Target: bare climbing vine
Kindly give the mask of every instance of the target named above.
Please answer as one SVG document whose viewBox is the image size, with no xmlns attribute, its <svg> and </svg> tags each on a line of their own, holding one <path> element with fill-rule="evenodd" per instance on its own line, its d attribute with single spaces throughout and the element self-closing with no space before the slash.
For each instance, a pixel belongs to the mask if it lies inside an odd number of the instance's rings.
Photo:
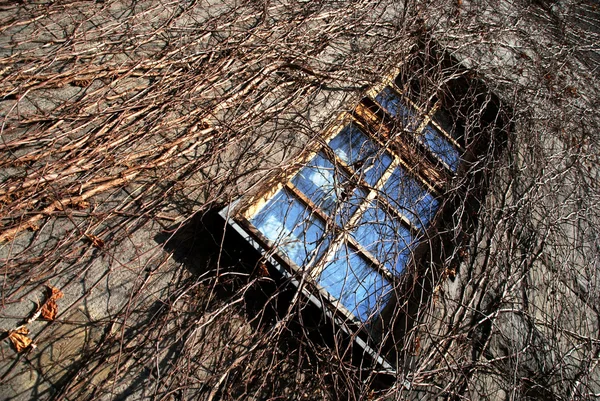
<svg viewBox="0 0 600 401">
<path fill-rule="evenodd" d="M 6 333 L 0 366 L 0 393 L 16 399 L 224 399 L 442 399 L 589 400 L 600 397 L 598 284 L 600 200 L 598 185 L 598 94 L 600 11 L 597 1 L 310 1 L 39 1 L 0 3 L 0 321 Z M 260 194 L 301 165 L 302 155 L 323 142 L 323 134 L 341 113 L 352 111 L 366 92 L 392 73 L 399 74 L 419 108 L 441 98 L 459 113 L 451 124 L 471 144 L 467 178 L 453 180 L 446 186 L 444 223 L 432 236 L 426 263 L 396 289 L 400 300 L 391 317 L 397 328 L 382 335 L 380 350 L 398 366 L 396 374 L 382 378 L 371 365 L 357 363 L 346 341 L 322 334 L 319 318 L 305 319 L 306 300 L 222 234 L 224 225 L 213 213 L 244 195 Z M 63 292 L 52 320 L 33 319 L 47 285 Z M 8 339 L 12 329 L 27 326 L 36 349 L 15 350 Z M 491 102 L 500 106 L 497 119 L 486 114 Z M 454 68 L 439 60 L 439 53 L 461 63 Z M 488 92 L 475 88 L 483 81 Z"/>
</svg>

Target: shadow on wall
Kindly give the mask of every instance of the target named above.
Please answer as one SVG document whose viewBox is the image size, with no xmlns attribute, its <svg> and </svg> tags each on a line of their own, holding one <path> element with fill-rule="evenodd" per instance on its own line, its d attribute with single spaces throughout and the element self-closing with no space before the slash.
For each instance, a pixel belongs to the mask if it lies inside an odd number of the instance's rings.
<svg viewBox="0 0 600 401">
<path fill-rule="evenodd" d="M 245 241 L 237 236 L 226 233 L 226 224 L 218 213 L 221 207 L 216 207 L 206 212 L 194 215 L 184 224 L 171 227 L 157 235 L 155 239 L 166 251 L 171 253 L 175 261 L 182 264 L 193 276 L 205 282 L 210 289 L 223 301 L 239 295 L 244 297 L 244 308 L 250 321 L 275 321 L 277 309 L 273 293 L 282 292 L 281 284 L 272 279 L 261 260 L 261 255 Z M 255 318 L 260 315 L 260 319 Z"/>
<path fill-rule="evenodd" d="M 205 300 L 199 302 L 202 306 L 195 312 L 200 321 L 211 320 L 210 328 L 200 346 L 203 351 L 195 361 L 204 360 L 203 365 L 206 370 L 217 372 L 229 370 L 232 383 L 222 383 L 219 392 L 244 395 L 247 391 L 267 391 L 263 388 L 252 390 L 252 385 L 235 378 L 251 365 L 259 378 L 261 369 L 269 370 L 273 360 L 277 360 L 278 374 L 270 381 L 271 393 L 287 394 L 292 398 L 299 398 L 310 386 L 316 386 L 319 382 L 308 377 L 314 370 L 315 354 L 301 345 L 307 343 L 306 336 L 312 334 L 322 344 L 320 329 L 323 325 L 320 311 L 310 310 L 311 321 L 297 318 L 308 306 L 301 301 L 290 309 L 296 290 L 285 280 L 281 280 L 270 267 L 266 267 L 257 251 L 236 233 L 227 231 L 223 219 L 218 215 L 219 207 L 205 213 L 195 215 L 183 225 L 173 227 L 156 236 L 155 240 L 171 253 L 173 258 L 187 269 L 194 282 L 201 282 L 204 294 L 194 293 Z M 233 349 L 232 341 L 237 341 L 241 333 L 244 338 L 238 350 L 229 355 L 229 359 L 207 357 L 220 349 Z M 293 317 L 285 322 L 285 331 L 276 325 L 291 313 Z M 229 305 L 230 311 L 213 320 L 214 312 L 224 310 Z M 299 382 L 297 377 L 298 367 L 307 372 Z M 239 366 L 234 365 L 239 358 L 245 358 L 245 363 Z M 236 326 L 223 335 L 223 326 Z M 215 348 L 215 343 L 224 345 Z M 263 366 L 261 360 L 268 362 Z"/>
</svg>

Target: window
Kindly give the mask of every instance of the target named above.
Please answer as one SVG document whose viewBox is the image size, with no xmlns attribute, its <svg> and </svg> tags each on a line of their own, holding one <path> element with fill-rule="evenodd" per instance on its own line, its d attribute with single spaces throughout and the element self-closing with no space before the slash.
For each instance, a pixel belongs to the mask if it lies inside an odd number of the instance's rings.
<svg viewBox="0 0 600 401">
<path fill-rule="evenodd" d="M 414 249 L 426 236 L 443 201 L 443 186 L 457 171 L 463 150 L 457 141 L 437 123 L 433 116 L 440 107 L 439 102 L 425 110 L 413 104 L 394 83 L 389 83 L 374 96 L 365 98 L 352 115 L 347 116 L 322 147 L 311 154 L 304 165 L 278 189 L 247 208 L 242 214 L 245 227 L 268 249 L 274 252 L 290 271 L 300 276 L 304 275 L 318 288 L 320 297 L 324 298 L 346 318 L 366 327 L 376 319 L 389 301 L 396 282 L 412 259 Z"/>
<path fill-rule="evenodd" d="M 352 112 L 342 116 L 317 147 L 302 156 L 303 163 L 286 177 L 275 177 L 277 182 L 251 198 L 245 197 L 221 211 L 228 224 L 261 254 L 263 258 L 314 305 L 323 311 L 349 345 L 356 343 L 379 368 L 393 374 L 395 366 L 410 360 L 412 329 L 421 317 L 422 304 L 429 303 L 439 279 L 452 278 L 456 268 L 464 261 L 470 238 L 478 223 L 478 213 L 486 193 L 486 178 L 506 143 L 510 125 L 510 111 L 467 70 L 435 46 L 420 52 L 405 68 L 413 80 L 405 83 L 400 74 L 364 96 Z M 430 74 L 442 74 L 434 79 L 444 83 L 436 94 L 426 90 Z M 428 71 L 424 74 L 414 74 L 410 71 Z"/>
</svg>

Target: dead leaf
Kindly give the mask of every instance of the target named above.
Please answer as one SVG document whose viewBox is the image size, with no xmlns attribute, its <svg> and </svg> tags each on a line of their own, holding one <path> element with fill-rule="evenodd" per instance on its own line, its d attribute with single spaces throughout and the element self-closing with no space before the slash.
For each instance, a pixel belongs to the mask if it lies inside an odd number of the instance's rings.
<svg viewBox="0 0 600 401">
<path fill-rule="evenodd" d="M 91 85 L 92 81 L 91 79 L 76 79 L 71 82 L 73 86 L 82 87 L 87 87 Z"/>
<path fill-rule="evenodd" d="M 50 298 L 56 300 L 61 298 L 65 295 L 60 290 L 56 288 L 51 286 L 47 286 L 47 287 L 50 291 Z"/>
<path fill-rule="evenodd" d="M 15 348 L 17 352 L 21 352 L 31 346 L 34 346 L 31 339 L 27 335 L 29 334 L 29 330 L 27 327 L 23 326 L 9 332 L 8 338 L 9 338 Z"/>
<path fill-rule="evenodd" d="M 42 306 L 41 311 L 41 317 L 45 320 L 52 321 L 55 319 L 58 312 L 58 307 L 55 301 L 53 300 L 49 300 Z"/>
<path fill-rule="evenodd" d="M 92 234 L 85 234 L 86 238 L 91 242 L 93 246 L 99 249 L 103 248 L 104 247 L 104 243 L 103 240 Z"/>
<path fill-rule="evenodd" d="M 90 203 L 87 201 L 82 201 L 76 202 L 73 206 L 75 209 L 82 210 L 88 209 L 90 207 Z"/>
<path fill-rule="evenodd" d="M 576 87 L 572 86 L 567 86 L 565 89 L 566 93 L 572 97 L 578 97 L 578 91 Z"/>
<path fill-rule="evenodd" d="M 418 355 L 420 351 L 421 347 L 421 343 L 420 338 L 421 337 L 417 336 L 414 341 L 414 348 L 413 353 L 414 355 Z"/>
<path fill-rule="evenodd" d="M 42 306 L 40 311 L 41 313 L 41 317 L 46 320 L 50 321 L 54 321 L 58 313 L 58 307 L 56 301 L 57 300 L 63 297 L 63 293 L 55 287 L 48 286 L 49 293 L 48 294 L 48 298 Z"/>
<path fill-rule="evenodd" d="M 265 263 L 260 263 L 258 266 L 258 273 L 259 277 L 269 277 L 270 275 L 267 267 Z"/>
<path fill-rule="evenodd" d="M 0 197 L 0 204 L 8 204 L 13 201 L 13 199 L 10 193 L 5 195 L 4 195 Z"/>
<path fill-rule="evenodd" d="M 15 239 L 15 235 L 10 235 L 10 234 L 0 238 L 0 243 L 1 243 L 5 241 L 9 242 L 14 240 Z"/>
</svg>

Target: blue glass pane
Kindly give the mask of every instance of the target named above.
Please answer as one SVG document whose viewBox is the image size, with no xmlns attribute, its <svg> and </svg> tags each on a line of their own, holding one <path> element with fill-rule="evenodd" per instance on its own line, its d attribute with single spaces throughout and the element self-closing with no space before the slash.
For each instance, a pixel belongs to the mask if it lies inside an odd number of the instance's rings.
<svg viewBox="0 0 600 401">
<path fill-rule="evenodd" d="M 391 287 L 390 283 L 370 266 L 367 261 L 348 246 L 343 246 L 337 251 L 333 260 L 326 266 L 318 279 L 318 283 L 337 299 L 351 312 L 363 322 L 367 320 L 381 310 L 389 298 Z"/>
<path fill-rule="evenodd" d="M 356 228 L 352 230 L 352 236 L 366 249 L 372 254 L 392 272 L 401 273 L 409 259 L 411 251 L 415 245 L 415 241 L 408 228 L 401 223 L 398 219 L 392 217 L 376 204 L 370 204 L 368 208 L 364 211 L 359 220 Z"/>
<path fill-rule="evenodd" d="M 333 215 L 337 203 L 343 189 L 342 184 L 348 179 L 338 171 L 330 161 L 321 154 L 317 154 L 310 162 L 295 175 L 291 182 L 320 208 L 328 214 Z"/>
<path fill-rule="evenodd" d="M 398 166 L 394 171 L 384 186 L 382 191 L 392 205 L 407 217 L 416 226 L 420 228 L 426 227 L 434 216 L 438 208 L 439 204 L 438 200 L 413 177 L 406 172 L 403 167 Z"/>
<path fill-rule="evenodd" d="M 382 175 L 392 162 L 392 158 L 390 154 L 384 151 L 364 134 L 357 126 L 350 124 L 341 130 L 339 134 L 330 141 L 329 145 L 334 151 L 338 157 L 360 174 L 360 175 L 369 185 L 373 186 Z"/>
<path fill-rule="evenodd" d="M 328 246 L 329 238 L 325 236 L 325 224 L 315 216 L 291 193 L 284 189 L 276 194 L 251 220 L 252 224 L 267 238 L 271 241 L 298 266 L 307 266 L 316 254 L 320 258 Z"/>
<path fill-rule="evenodd" d="M 389 87 L 385 87 L 375 98 L 375 101 L 392 116 L 398 118 L 402 123 L 404 127 L 412 131 L 417 128 L 418 124 L 416 114 L 402 100 L 399 94 Z"/>
<path fill-rule="evenodd" d="M 460 160 L 460 152 L 438 131 L 433 127 L 428 124 L 424 131 L 420 135 L 421 139 L 427 147 L 449 166 L 452 171 L 456 171 Z"/>
<path fill-rule="evenodd" d="M 345 223 L 356 210 L 361 201 L 364 196 L 358 189 L 353 189 L 348 181 L 348 177 L 337 168 L 322 154 L 317 154 L 311 161 L 294 176 L 291 182 L 313 202 L 318 207 L 331 217 L 335 217 L 335 221 L 339 224 Z"/>
</svg>

